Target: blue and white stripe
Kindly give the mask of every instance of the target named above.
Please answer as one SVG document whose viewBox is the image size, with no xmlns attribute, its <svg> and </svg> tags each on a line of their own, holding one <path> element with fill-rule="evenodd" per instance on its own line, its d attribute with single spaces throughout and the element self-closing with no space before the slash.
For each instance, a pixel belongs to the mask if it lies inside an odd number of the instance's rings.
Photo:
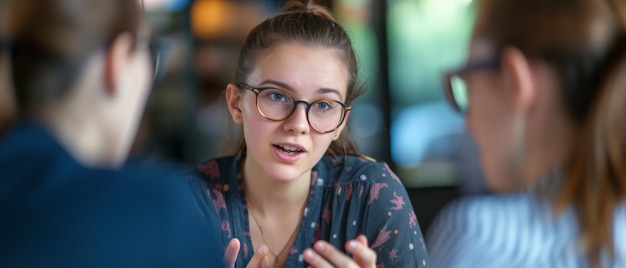
<svg viewBox="0 0 626 268">
<path fill-rule="evenodd" d="M 430 231 L 427 236 L 427 242 L 432 267 L 587 267 L 587 263 L 578 241 L 578 232 L 577 221 L 572 209 L 567 209 L 560 213 L 554 214 L 550 202 L 538 199 L 529 193 L 518 193 L 516 194 L 468 197 L 457 201 L 446 208 L 433 223 Z M 623 205 L 616 210 L 614 232 L 617 260 L 610 262 L 605 258 L 603 267 L 626 267 L 626 206 Z"/>
</svg>

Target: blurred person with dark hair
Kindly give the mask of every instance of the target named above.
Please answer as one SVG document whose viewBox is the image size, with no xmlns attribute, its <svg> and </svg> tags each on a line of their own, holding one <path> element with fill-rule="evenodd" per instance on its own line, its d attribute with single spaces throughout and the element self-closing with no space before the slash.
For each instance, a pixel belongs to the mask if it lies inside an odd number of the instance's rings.
<svg viewBox="0 0 626 268">
<path fill-rule="evenodd" d="M 202 209 L 208 215 L 217 214 L 222 220 L 222 246 L 226 248 L 225 259 L 228 267 L 423 267 L 429 265 L 422 234 L 406 190 L 397 176 L 384 163 L 359 155 L 346 126 L 352 102 L 361 92 L 357 76 L 357 61 L 351 41 L 342 26 L 336 22 L 328 10 L 312 1 L 288 1 L 277 14 L 261 23 L 251 31 L 241 49 L 234 81 L 226 87 L 226 101 L 232 121 L 243 127 L 243 134 L 230 156 L 211 160 L 198 166 L 198 175 L 192 179 Z"/>
<path fill-rule="evenodd" d="M 477 142 L 488 185 L 499 194 L 461 199 L 442 212 L 434 223 L 428 241 L 432 263 L 437 267 L 626 267 L 626 0 L 481 0 L 466 67 L 449 74 L 446 93 L 454 107 L 462 111 L 467 110 L 467 122 Z"/>
<path fill-rule="evenodd" d="M 223 253 L 215 237 L 216 229 L 203 218 L 195 205 L 194 196 L 183 174 L 160 167 L 134 166 L 125 163 L 153 78 L 149 49 L 148 33 L 139 3 L 129 0 L 18 0 L 11 8 L 9 22 L 11 79 L 14 96 L 15 118 L 6 118 L 9 127 L 0 137 L 0 265 L 1 267 L 220 267 Z"/>
</svg>

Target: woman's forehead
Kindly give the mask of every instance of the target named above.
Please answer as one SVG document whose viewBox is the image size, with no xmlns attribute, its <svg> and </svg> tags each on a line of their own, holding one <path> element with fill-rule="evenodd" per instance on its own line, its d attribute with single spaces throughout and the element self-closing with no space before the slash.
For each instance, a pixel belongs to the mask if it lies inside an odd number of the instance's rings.
<svg viewBox="0 0 626 268">
<path fill-rule="evenodd" d="M 278 81 L 284 85 L 291 87 L 294 91 L 313 88 L 317 90 L 323 88 L 331 88 L 343 93 L 340 95 L 345 96 L 348 81 L 347 68 L 341 57 L 334 50 L 320 47 L 313 47 L 295 43 L 286 43 L 275 47 L 266 51 L 261 52 L 250 75 L 248 83 L 258 86 L 263 83 L 269 81 Z"/>
</svg>

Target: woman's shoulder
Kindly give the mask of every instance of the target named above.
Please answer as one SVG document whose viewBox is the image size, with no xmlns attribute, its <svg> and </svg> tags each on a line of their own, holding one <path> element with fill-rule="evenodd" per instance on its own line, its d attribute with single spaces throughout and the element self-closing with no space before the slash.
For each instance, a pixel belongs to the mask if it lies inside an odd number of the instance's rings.
<svg viewBox="0 0 626 268">
<path fill-rule="evenodd" d="M 530 193 L 520 192 L 521 193 L 503 194 L 493 194 L 469 196 L 458 199 L 454 201 L 444 209 L 443 213 L 464 217 L 468 215 L 486 214 L 487 216 L 496 215 L 500 215 L 505 211 L 514 209 L 518 212 L 536 211 L 537 207 L 543 206 L 542 202 L 534 198 Z"/>
<path fill-rule="evenodd" d="M 532 194 L 525 192 L 501 195 L 483 195 L 466 197 L 456 200 L 446 207 L 438 216 L 434 224 L 435 228 L 443 227 L 463 230 L 464 233 L 470 235 L 479 235 L 483 233 L 497 235 L 498 228 L 506 226 L 503 236 L 509 236 L 508 230 L 517 231 L 524 229 L 530 226 L 542 226 L 561 217 L 556 217 L 549 202 L 537 198 Z M 471 230 L 476 232 L 464 232 Z"/>
<path fill-rule="evenodd" d="M 322 160 L 323 166 L 330 175 L 331 176 L 336 178 L 338 183 L 344 184 L 349 183 L 358 183 L 371 184 L 396 182 L 401 184 L 400 180 L 393 172 L 386 163 L 367 156 L 359 155 L 349 155 L 340 159 L 329 156 L 325 156 Z"/>
<path fill-rule="evenodd" d="M 199 164 L 195 166 L 192 172 L 192 178 L 201 180 L 205 181 L 209 183 L 226 182 L 230 178 L 229 174 L 234 163 L 236 161 L 235 156 L 228 156 L 224 157 L 221 157 L 208 160 Z"/>
<path fill-rule="evenodd" d="M 528 192 L 521 192 L 512 194 L 465 197 L 455 201 L 446 207 L 434 220 L 427 235 L 427 240 L 431 254 L 431 261 L 442 267 L 460 267 L 452 264 L 469 263 L 489 256 L 490 264 L 501 264 L 508 263 L 515 267 L 519 264 L 544 264 L 548 260 L 558 261 L 554 256 L 561 256 L 560 261 L 574 260 L 578 259 L 575 248 L 571 246 L 576 235 L 576 222 L 571 210 L 555 212 L 549 200 L 543 200 Z M 496 267 L 497 265 L 488 265 L 484 267 Z M 451 254 L 456 257 L 450 258 Z"/>
</svg>

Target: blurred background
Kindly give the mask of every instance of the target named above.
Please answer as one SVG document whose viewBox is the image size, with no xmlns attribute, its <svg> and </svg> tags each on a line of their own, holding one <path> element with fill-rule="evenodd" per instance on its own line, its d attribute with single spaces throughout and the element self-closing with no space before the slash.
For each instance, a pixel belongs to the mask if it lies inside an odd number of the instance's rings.
<svg viewBox="0 0 626 268">
<path fill-rule="evenodd" d="M 362 153 L 387 162 L 405 183 L 423 231 L 427 229 L 432 219 L 442 206 L 459 195 L 485 191 L 475 148 L 464 124 L 462 115 L 457 114 L 446 104 L 441 88 L 441 73 L 463 64 L 475 15 L 473 0 L 326 0 L 321 3 L 328 6 L 336 15 L 351 37 L 359 58 L 360 77 L 367 85 L 366 93 L 354 104 L 349 123 Z M 164 73 L 155 86 L 133 150 L 135 154 L 157 156 L 192 165 L 224 154 L 224 144 L 233 138 L 223 96 L 226 85 L 232 81 L 240 44 L 253 27 L 278 10 L 284 0 L 144 0 L 145 7 L 157 35 L 167 41 L 167 55 Z"/>
</svg>

